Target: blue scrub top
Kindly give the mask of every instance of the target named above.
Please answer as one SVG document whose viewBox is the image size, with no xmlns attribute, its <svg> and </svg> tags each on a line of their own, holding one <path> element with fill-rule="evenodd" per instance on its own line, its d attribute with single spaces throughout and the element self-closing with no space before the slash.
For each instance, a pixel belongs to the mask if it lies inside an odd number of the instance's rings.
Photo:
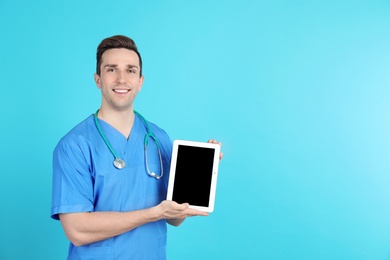
<svg viewBox="0 0 390 260">
<path fill-rule="evenodd" d="M 125 161 L 126 167 L 120 170 L 115 168 L 113 164 L 114 157 L 100 135 L 94 121 L 94 115 L 91 115 L 62 138 L 55 149 L 53 159 L 53 182 L 51 218 L 58 219 L 58 213 L 90 212 L 97 211 L 116 211 L 123 212 L 148 208 L 157 205 L 166 198 L 172 148 L 172 142 L 164 130 L 151 123 L 150 127 L 161 144 L 161 151 L 163 160 L 164 174 L 162 178 L 158 180 L 148 175 L 146 170 L 144 156 L 144 139 L 147 129 L 143 121 L 136 115 L 129 139 L 125 138 L 120 132 L 107 123 L 99 119 L 101 129 L 118 157 Z M 70 243 L 68 259 L 166 259 L 166 220 L 161 220 L 156 222 L 149 223 L 118 236 L 102 241 L 83 246 L 77 247 Z M 148 147 L 148 160 L 150 170 L 160 174 L 160 164 L 156 144 L 150 139 Z"/>
</svg>

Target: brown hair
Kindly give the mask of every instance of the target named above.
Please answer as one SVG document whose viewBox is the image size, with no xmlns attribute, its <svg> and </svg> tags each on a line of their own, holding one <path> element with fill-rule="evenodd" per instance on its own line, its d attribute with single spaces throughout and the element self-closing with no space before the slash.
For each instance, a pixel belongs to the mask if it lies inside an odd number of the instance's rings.
<svg viewBox="0 0 390 260">
<path fill-rule="evenodd" d="M 117 48 L 123 48 L 128 49 L 133 51 L 137 54 L 139 58 L 140 70 L 140 76 L 142 76 L 142 61 L 141 56 L 134 41 L 130 38 L 122 35 L 117 35 L 115 36 L 109 37 L 102 40 L 102 42 L 98 45 L 96 57 L 96 72 L 99 76 L 100 74 L 100 68 L 102 61 L 102 56 L 105 51 L 110 49 Z"/>
</svg>

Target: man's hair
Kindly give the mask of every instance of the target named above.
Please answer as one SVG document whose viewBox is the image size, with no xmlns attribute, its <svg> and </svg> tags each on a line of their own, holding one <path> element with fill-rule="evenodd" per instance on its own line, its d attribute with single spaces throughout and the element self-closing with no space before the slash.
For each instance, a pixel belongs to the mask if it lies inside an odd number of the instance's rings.
<svg viewBox="0 0 390 260">
<path fill-rule="evenodd" d="M 102 61 L 102 56 L 105 51 L 110 49 L 119 48 L 123 48 L 128 49 L 133 51 L 137 54 L 139 58 L 140 72 L 140 76 L 142 76 L 142 61 L 141 56 L 134 41 L 130 38 L 122 35 L 117 35 L 115 36 L 109 37 L 102 40 L 97 49 L 96 60 L 97 61 L 96 66 L 96 72 L 99 76 L 100 74 L 100 68 Z"/>
</svg>

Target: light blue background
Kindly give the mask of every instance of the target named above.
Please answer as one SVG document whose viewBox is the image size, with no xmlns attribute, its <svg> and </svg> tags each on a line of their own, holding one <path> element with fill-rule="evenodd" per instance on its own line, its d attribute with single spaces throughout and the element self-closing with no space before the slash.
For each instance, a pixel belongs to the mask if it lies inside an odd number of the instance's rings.
<svg viewBox="0 0 390 260">
<path fill-rule="evenodd" d="M 1 163 L 0 186 L 0 259 L 66 259 L 68 242 L 58 221 L 50 220 L 51 194 L 51 158 L 54 147 L 60 138 L 74 126 L 96 110 L 100 104 L 100 94 L 93 81 L 96 47 L 103 38 L 117 34 L 125 34 L 135 39 L 144 58 L 145 84 L 136 102 L 136 107 L 145 117 L 166 129 L 172 139 L 188 139 L 200 141 L 215 138 L 223 142 L 225 157 L 221 163 L 215 212 L 207 218 L 191 218 L 178 228 L 169 228 L 168 259 L 390 259 L 390 1 L 286 1 L 247 1 L 50 1 L 46 0 L 24 1 L 0 0 L 0 98 L 0 157 Z"/>
</svg>

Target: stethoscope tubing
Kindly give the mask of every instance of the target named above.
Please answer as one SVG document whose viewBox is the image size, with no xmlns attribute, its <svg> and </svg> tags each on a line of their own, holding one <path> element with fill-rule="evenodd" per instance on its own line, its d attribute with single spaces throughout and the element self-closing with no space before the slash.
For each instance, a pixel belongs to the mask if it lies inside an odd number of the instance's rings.
<svg viewBox="0 0 390 260">
<path fill-rule="evenodd" d="M 146 168 L 148 175 L 157 179 L 160 179 L 163 175 L 163 165 L 161 151 L 161 147 L 160 143 L 156 137 L 153 133 L 148 122 L 141 114 L 134 110 L 134 113 L 139 116 L 145 125 L 146 127 L 147 133 L 144 138 L 144 156 Z M 162 174 L 158 175 L 155 173 L 150 171 L 150 170 L 148 166 L 147 145 L 148 147 L 149 138 L 153 139 L 156 143 L 160 162 L 160 169 L 161 173 Z M 117 156 L 111 145 L 105 136 L 102 130 L 98 121 L 98 116 L 99 108 L 94 115 L 94 121 L 100 135 L 114 157 L 115 158 L 114 162 L 114 166 L 119 169 L 121 169 L 125 167 L 125 165 L 124 161 Z M 118 168 L 118 161 L 120 166 Z"/>
</svg>

